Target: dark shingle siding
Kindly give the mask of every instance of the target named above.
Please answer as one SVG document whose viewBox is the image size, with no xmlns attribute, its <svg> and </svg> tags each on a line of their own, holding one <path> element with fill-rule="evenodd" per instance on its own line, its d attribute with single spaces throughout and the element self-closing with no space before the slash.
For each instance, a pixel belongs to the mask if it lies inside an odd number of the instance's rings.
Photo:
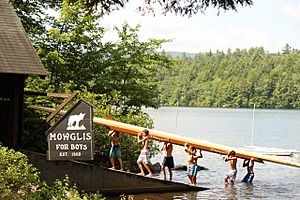
<svg viewBox="0 0 300 200">
<path fill-rule="evenodd" d="M 28 74 L 42 75 L 46 75 L 46 72 L 44 68 L 36 54 L 35 50 L 30 42 L 24 29 L 12 6 L 9 2 L 9 0 L 0 0 L 0 73 Z"/>
</svg>

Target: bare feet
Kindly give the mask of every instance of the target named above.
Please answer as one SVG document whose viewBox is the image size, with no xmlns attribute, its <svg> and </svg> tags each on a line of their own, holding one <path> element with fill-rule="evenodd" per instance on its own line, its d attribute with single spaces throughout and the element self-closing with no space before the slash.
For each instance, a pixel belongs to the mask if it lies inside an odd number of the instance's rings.
<svg viewBox="0 0 300 200">
<path fill-rule="evenodd" d="M 122 168 L 120 168 L 120 171 L 124 171 L 124 169 Z"/>
<path fill-rule="evenodd" d="M 115 167 L 110 167 L 112 168 L 108 168 L 114 170 L 115 170 Z"/>
<path fill-rule="evenodd" d="M 141 172 L 142 173 L 138 173 L 138 175 L 145 176 L 145 174 Z"/>
<path fill-rule="evenodd" d="M 150 173 L 146 176 L 149 177 L 153 177 L 153 173 Z"/>
</svg>

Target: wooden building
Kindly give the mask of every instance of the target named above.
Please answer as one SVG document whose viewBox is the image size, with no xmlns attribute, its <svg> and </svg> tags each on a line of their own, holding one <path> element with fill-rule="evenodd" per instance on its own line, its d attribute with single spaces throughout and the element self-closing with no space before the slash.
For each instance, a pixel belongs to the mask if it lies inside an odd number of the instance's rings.
<svg viewBox="0 0 300 200">
<path fill-rule="evenodd" d="M 0 0 L 0 142 L 5 146 L 15 148 L 20 141 L 22 133 L 23 111 L 23 105 L 24 83 L 25 80 L 28 75 L 40 75 L 45 76 L 46 72 L 35 52 L 34 48 L 30 42 L 24 29 L 13 7 L 9 2 L 9 0 Z"/>
</svg>

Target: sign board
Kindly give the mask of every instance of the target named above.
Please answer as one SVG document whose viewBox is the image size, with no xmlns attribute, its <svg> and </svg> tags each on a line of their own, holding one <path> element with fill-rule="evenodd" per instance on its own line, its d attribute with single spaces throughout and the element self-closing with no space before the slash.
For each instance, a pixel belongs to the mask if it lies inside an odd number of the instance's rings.
<svg viewBox="0 0 300 200">
<path fill-rule="evenodd" d="M 80 100 L 53 126 L 48 130 L 46 132 L 48 145 L 48 149 L 47 156 L 48 160 L 93 160 L 94 154 L 94 144 L 93 121 L 93 106 L 84 100 Z"/>
</svg>

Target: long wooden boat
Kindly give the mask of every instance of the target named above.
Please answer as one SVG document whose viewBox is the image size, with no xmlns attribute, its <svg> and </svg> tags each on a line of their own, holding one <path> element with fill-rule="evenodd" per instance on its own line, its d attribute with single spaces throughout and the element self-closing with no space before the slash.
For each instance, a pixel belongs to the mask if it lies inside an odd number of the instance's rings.
<svg viewBox="0 0 300 200">
<path fill-rule="evenodd" d="M 202 140 L 185 137 L 165 132 L 155 130 L 151 129 L 147 129 L 149 130 L 149 138 L 160 141 L 167 141 L 174 144 L 184 146 L 182 145 L 188 144 L 194 146 L 195 148 L 210 152 L 224 155 L 228 153 L 229 151 L 234 150 L 238 158 L 249 159 L 253 158 L 256 162 L 262 162 L 266 161 L 300 168 L 300 163 L 290 161 L 279 158 L 276 156 L 263 155 L 263 154 L 251 152 L 236 148 L 217 144 Z M 146 128 L 107 119 L 94 117 L 93 119 L 94 123 L 110 127 L 110 129 L 118 131 L 122 133 L 137 136 L 139 132 L 143 131 Z M 42 111 L 53 112 L 55 109 L 48 108 L 35 106 L 29 106 L 29 108 Z M 58 114 L 62 115 L 65 114 L 65 111 L 60 111 Z"/>
</svg>

